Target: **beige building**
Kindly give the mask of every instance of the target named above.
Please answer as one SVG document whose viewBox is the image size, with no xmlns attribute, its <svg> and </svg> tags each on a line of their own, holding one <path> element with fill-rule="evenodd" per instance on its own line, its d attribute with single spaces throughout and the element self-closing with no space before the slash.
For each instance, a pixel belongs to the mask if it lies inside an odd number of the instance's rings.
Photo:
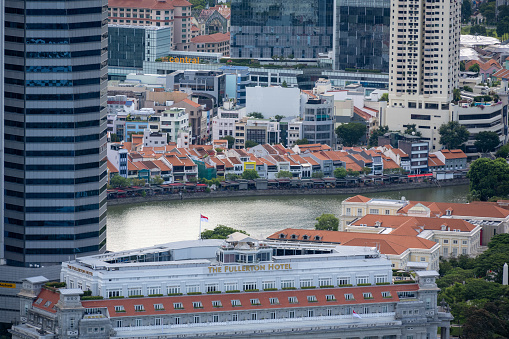
<svg viewBox="0 0 509 339">
<path fill-rule="evenodd" d="M 225 58 L 230 56 L 230 32 L 226 33 L 217 33 L 209 35 L 202 35 L 191 38 L 190 49 L 192 51 L 202 52 L 217 53 L 221 53 Z"/>
<path fill-rule="evenodd" d="M 452 110 L 457 108 L 449 107 L 453 97 L 453 90 L 458 87 L 459 63 L 460 11 L 461 5 L 455 1 L 443 2 L 430 2 L 395 0 L 391 2 L 391 21 L 390 26 L 391 32 L 390 55 L 389 101 L 386 117 L 386 121 L 382 121 L 382 125 L 388 125 L 391 130 L 405 130 L 407 124 L 416 124 L 418 130 L 426 140 L 430 141 L 430 150 L 440 150 L 438 129 L 441 124 L 453 120 Z"/>
<path fill-rule="evenodd" d="M 387 215 L 397 215 L 399 210 L 407 204 L 409 203 L 403 196 L 401 200 L 379 199 L 372 199 L 361 195 L 357 195 L 346 199 L 342 202 L 342 206 L 339 230 L 344 231 L 351 222 L 368 214 Z"/>
<path fill-rule="evenodd" d="M 172 49 L 181 50 L 189 50 L 189 44 L 191 37 L 191 12 L 192 4 L 185 0 L 109 0 L 108 7 L 109 24 L 120 24 L 138 26 L 168 26 L 172 28 Z"/>
</svg>

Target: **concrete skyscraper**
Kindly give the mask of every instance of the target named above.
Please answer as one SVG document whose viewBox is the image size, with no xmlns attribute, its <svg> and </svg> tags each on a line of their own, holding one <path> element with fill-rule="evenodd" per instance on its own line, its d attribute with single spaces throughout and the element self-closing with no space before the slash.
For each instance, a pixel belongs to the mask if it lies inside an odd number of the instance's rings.
<svg viewBox="0 0 509 339">
<path fill-rule="evenodd" d="M 3 124 L 4 128 L 4 182 L 2 212 L 4 249 L 3 258 L 6 264 L 0 268 L 0 276 L 5 277 L 10 273 L 10 280 L 18 290 L 20 278 L 32 269 L 52 266 L 73 257 L 103 252 L 106 247 L 106 131 L 107 73 L 107 27 L 108 13 L 107 0 L 68 1 L 56 0 L 4 0 L 5 28 L 2 34 L 5 40 L 3 85 L 5 91 Z M 20 270 L 11 272 L 15 265 Z"/>
<path fill-rule="evenodd" d="M 459 63 L 460 16 L 461 3 L 456 0 L 391 0 L 391 7 L 390 32 L 391 36 L 390 53 L 389 104 L 385 123 L 393 130 L 404 130 L 408 124 L 416 124 L 417 129 L 421 132 L 424 139 L 429 141 L 432 148 L 437 150 L 439 141 L 438 129 L 440 125 L 453 119 L 453 108 L 450 104 L 453 98 L 453 90 L 458 87 Z"/>
</svg>

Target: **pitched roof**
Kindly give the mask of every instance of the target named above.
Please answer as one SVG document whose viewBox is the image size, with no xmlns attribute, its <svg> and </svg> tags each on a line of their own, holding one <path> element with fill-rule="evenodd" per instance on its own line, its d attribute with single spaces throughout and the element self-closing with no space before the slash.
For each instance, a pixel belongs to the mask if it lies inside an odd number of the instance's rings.
<svg viewBox="0 0 509 339">
<path fill-rule="evenodd" d="M 52 313 L 56 313 L 56 310 L 54 309 L 53 308 L 59 300 L 59 293 L 42 287 L 41 291 L 36 299 L 33 303 L 33 307 Z"/>
<path fill-rule="evenodd" d="M 493 74 L 493 77 L 507 79 L 509 78 L 509 70 L 505 69 L 501 69 Z"/>
<path fill-rule="evenodd" d="M 466 159 L 467 157 L 465 153 L 460 149 L 448 150 L 445 149 L 440 151 L 444 156 L 447 159 L 459 159 L 463 158 Z"/>
<path fill-rule="evenodd" d="M 138 8 L 161 9 L 173 9 L 173 1 L 145 0 L 108 0 L 108 6 L 111 7 Z"/>
<path fill-rule="evenodd" d="M 191 100 L 186 98 L 187 99 L 185 99 L 180 102 L 183 102 L 192 106 L 193 107 L 197 108 L 201 108 L 202 106 L 199 104 Z M 180 103 L 179 101 L 177 104 Z"/>
<path fill-rule="evenodd" d="M 107 167 L 110 173 L 117 173 L 119 172 L 117 168 L 108 160 L 107 161 Z"/>
<path fill-rule="evenodd" d="M 351 202 L 355 203 L 360 202 L 364 203 L 369 201 L 372 199 L 361 195 L 355 195 L 357 196 L 350 197 L 344 200 L 343 202 Z"/>
<path fill-rule="evenodd" d="M 443 166 L 445 165 L 437 156 L 433 154 L 429 154 L 428 161 L 428 167 L 434 167 Z"/>
<path fill-rule="evenodd" d="M 509 214 L 509 210 L 506 210 L 500 207 L 494 202 L 473 202 L 465 204 L 460 203 L 438 202 L 410 201 L 407 205 L 401 208 L 398 212 L 399 214 L 406 215 L 409 209 L 419 203 L 429 208 L 432 216 L 442 216 L 447 214 L 446 210 L 450 210 L 451 216 L 474 217 L 499 218 L 506 218 Z"/>
<path fill-rule="evenodd" d="M 230 34 L 229 32 L 227 33 L 216 33 L 208 35 L 200 35 L 192 38 L 191 41 L 193 43 L 215 43 L 227 41 L 229 42 L 230 38 Z"/>
</svg>

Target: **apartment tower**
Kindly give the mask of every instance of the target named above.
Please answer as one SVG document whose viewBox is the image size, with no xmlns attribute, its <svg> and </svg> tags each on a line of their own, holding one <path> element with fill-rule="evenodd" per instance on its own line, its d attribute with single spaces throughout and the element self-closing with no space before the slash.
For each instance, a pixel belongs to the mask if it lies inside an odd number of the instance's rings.
<svg viewBox="0 0 509 339">
<path fill-rule="evenodd" d="M 4 256 L 7 266 L 34 268 L 58 264 L 72 257 L 104 252 L 106 247 L 106 179 L 107 25 L 107 0 L 68 1 L 56 0 L 5 0 L 5 69 L 4 80 L 5 100 L 4 125 L 5 131 L 4 152 L 4 208 L 2 214 L 4 225 Z"/>
<path fill-rule="evenodd" d="M 456 0 L 391 0 L 390 39 L 390 56 L 389 105 L 385 122 L 392 130 L 405 130 L 407 125 L 414 124 L 433 149 L 439 149 L 439 138 L 438 129 L 440 125 L 453 119 L 453 109 L 450 104 L 453 98 L 453 90 L 458 87 L 459 60 L 460 18 L 461 3 Z"/>
</svg>

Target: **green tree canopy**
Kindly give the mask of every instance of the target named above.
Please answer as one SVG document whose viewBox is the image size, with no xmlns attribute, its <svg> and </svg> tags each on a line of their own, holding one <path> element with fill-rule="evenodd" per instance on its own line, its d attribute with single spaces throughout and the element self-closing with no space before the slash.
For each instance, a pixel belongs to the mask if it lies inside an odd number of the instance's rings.
<svg viewBox="0 0 509 339">
<path fill-rule="evenodd" d="M 234 180 L 239 179 L 239 175 L 233 173 L 229 173 L 225 175 L 225 180 Z"/>
<path fill-rule="evenodd" d="M 472 15 L 472 1 L 470 0 L 463 0 L 461 8 L 461 16 L 463 21 L 467 21 L 469 20 L 471 15 Z"/>
<path fill-rule="evenodd" d="M 390 131 L 389 130 L 388 126 L 381 126 L 376 129 L 373 130 L 369 138 L 368 145 L 370 147 L 374 147 L 379 146 L 378 143 L 378 137 L 382 136 L 386 133 Z"/>
<path fill-rule="evenodd" d="M 264 119 L 264 117 L 262 113 L 258 112 L 251 112 L 246 115 L 249 117 L 250 117 L 258 119 Z"/>
<path fill-rule="evenodd" d="M 417 130 L 416 124 L 409 124 L 405 130 L 404 133 L 405 134 L 419 136 L 423 135 L 422 134 L 421 132 Z"/>
<path fill-rule="evenodd" d="M 389 101 L 389 97 L 388 93 L 383 93 L 380 98 L 379 101 L 383 101 L 387 102 Z"/>
<path fill-rule="evenodd" d="M 321 216 L 316 218 L 317 222 L 315 225 L 315 229 L 318 230 L 338 231 L 339 223 L 339 219 L 337 218 L 332 214 L 322 214 Z"/>
<path fill-rule="evenodd" d="M 276 174 L 276 178 L 292 178 L 293 176 L 293 175 L 290 171 L 286 171 L 282 170 L 284 171 L 280 171 Z"/>
<path fill-rule="evenodd" d="M 113 187 L 127 187 L 131 185 L 131 180 L 127 178 L 125 178 L 117 174 L 115 174 L 110 180 L 110 185 Z"/>
<path fill-rule="evenodd" d="M 482 131 L 477 134 L 476 137 L 474 145 L 477 149 L 478 151 L 485 152 L 493 152 L 499 144 L 500 142 L 498 134 L 496 132 L 486 131 Z"/>
<path fill-rule="evenodd" d="M 468 71 L 473 72 L 479 73 L 480 69 L 480 66 L 477 64 L 473 64 L 475 65 L 470 66 L 468 70 Z"/>
<path fill-rule="evenodd" d="M 254 141 L 251 140 L 247 140 L 245 143 L 245 148 L 250 148 L 258 145 L 258 143 Z"/>
<path fill-rule="evenodd" d="M 312 178 L 320 178 L 320 179 L 324 177 L 324 173 L 321 171 L 316 171 L 318 172 L 313 172 L 312 174 Z"/>
<path fill-rule="evenodd" d="M 152 178 L 151 179 L 151 184 L 159 185 L 163 183 L 164 181 L 164 179 L 160 176 L 156 176 Z"/>
<path fill-rule="evenodd" d="M 283 115 L 275 115 L 274 117 L 276 121 L 280 122 L 284 117 Z"/>
<path fill-rule="evenodd" d="M 334 170 L 334 176 L 335 178 L 339 178 L 341 179 L 346 177 L 347 173 L 346 169 L 342 167 L 339 167 Z"/>
<path fill-rule="evenodd" d="M 259 178 L 258 172 L 254 169 L 246 169 L 248 170 L 244 170 L 244 171 L 242 174 L 242 179 L 252 180 L 255 179 Z"/>
<path fill-rule="evenodd" d="M 502 147 L 497 150 L 496 155 L 498 157 L 506 159 L 509 155 L 509 144 L 505 144 L 507 145 L 503 145 Z"/>
<path fill-rule="evenodd" d="M 363 167 L 362 169 L 362 173 L 366 175 L 370 174 L 372 171 L 373 170 L 369 167 Z"/>
<path fill-rule="evenodd" d="M 295 141 L 295 145 L 302 145 L 309 144 L 309 143 L 308 139 L 304 138 L 303 139 L 299 139 Z"/>
<path fill-rule="evenodd" d="M 470 133 L 468 131 L 465 127 L 461 125 L 456 121 L 451 121 L 441 125 L 439 129 L 440 138 L 440 142 L 445 148 L 450 149 L 457 149 L 467 141 Z"/>
<path fill-rule="evenodd" d="M 233 233 L 238 232 L 248 235 L 250 235 L 248 233 L 242 230 L 235 229 L 224 225 L 218 225 L 212 230 L 206 230 L 201 233 L 201 239 L 226 239 L 229 235 Z"/>
<path fill-rule="evenodd" d="M 280 85 L 284 88 L 287 88 L 288 86 L 286 81 L 282 81 L 284 82 Z"/>
<path fill-rule="evenodd" d="M 232 136 L 224 136 L 219 139 L 221 140 L 227 140 L 228 142 L 228 148 L 231 149 L 233 147 L 235 140 Z"/>
<path fill-rule="evenodd" d="M 480 158 L 471 163 L 469 171 L 467 175 L 470 180 L 470 194 L 476 199 L 486 201 L 495 196 L 502 197 L 506 197 L 509 193 L 509 165 L 505 159 L 500 158 L 493 160 L 486 158 Z"/>
<path fill-rule="evenodd" d="M 350 123 L 343 124 L 337 127 L 335 131 L 337 135 L 339 140 L 341 141 L 343 145 L 349 147 L 353 146 L 358 143 L 361 138 L 366 134 L 366 124 L 352 122 Z"/>
<path fill-rule="evenodd" d="M 486 35 L 486 27 L 481 25 L 474 25 L 470 27 L 470 34 L 473 35 Z"/>
</svg>

